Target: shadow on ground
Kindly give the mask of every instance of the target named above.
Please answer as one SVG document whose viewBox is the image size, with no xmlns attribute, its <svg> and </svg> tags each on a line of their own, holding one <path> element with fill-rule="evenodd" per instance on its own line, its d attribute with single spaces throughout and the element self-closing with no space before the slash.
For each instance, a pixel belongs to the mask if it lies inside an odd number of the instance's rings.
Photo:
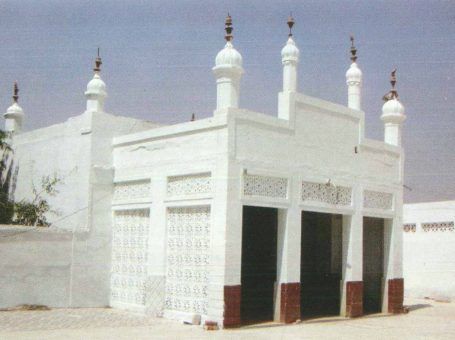
<svg viewBox="0 0 455 340">
<path fill-rule="evenodd" d="M 357 318 L 348 318 L 340 316 L 335 316 L 331 317 L 308 317 L 299 322 L 288 324 L 279 323 L 273 322 L 267 322 L 251 324 L 246 324 L 242 325 L 241 329 L 252 329 L 271 328 L 288 326 L 294 324 L 312 324 L 333 323 L 351 321 L 359 319 Z M 378 313 L 376 314 L 368 314 L 361 317 L 363 319 L 393 317 L 393 315 L 389 314 Z M 420 308 L 431 307 L 431 305 L 419 304 L 411 306 L 416 308 L 411 310 L 415 310 Z"/>
<path fill-rule="evenodd" d="M 434 307 L 430 304 L 416 304 L 412 305 L 407 305 L 404 307 L 408 308 L 409 311 L 413 311 L 425 308 L 432 307 Z"/>
</svg>

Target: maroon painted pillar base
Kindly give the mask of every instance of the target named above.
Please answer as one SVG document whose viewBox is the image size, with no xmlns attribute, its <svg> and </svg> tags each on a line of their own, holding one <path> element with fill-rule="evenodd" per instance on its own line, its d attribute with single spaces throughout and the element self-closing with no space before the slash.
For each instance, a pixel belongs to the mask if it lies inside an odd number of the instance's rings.
<svg viewBox="0 0 455 340">
<path fill-rule="evenodd" d="M 241 318 L 240 313 L 241 309 L 241 285 L 237 285 L 233 286 L 224 286 L 224 320 L 223 324 L 224 328 L 233 328 L 241 326 Z"/>
<path fill-rule="evenodd" d="M 404 286 L 404 278 L 397 278 L 388 280 L 388 312 L 396 314 L 397 313 L 402 313 L 403 311 Z"/>
<path fill-rule="evenodd" d="M 300 318 L 300 282 L 296 283 L 282 283 L 280 288 L 281 292 L 280 297 L 280 322 L 285 323 L 290 323 L 294 322 Z"/>
<path fill-rule="evenodd" d="M 363 315 L 363 281 L 347 281 L 346 284 L 346 317 L 358 317 Z"/>
</svg>

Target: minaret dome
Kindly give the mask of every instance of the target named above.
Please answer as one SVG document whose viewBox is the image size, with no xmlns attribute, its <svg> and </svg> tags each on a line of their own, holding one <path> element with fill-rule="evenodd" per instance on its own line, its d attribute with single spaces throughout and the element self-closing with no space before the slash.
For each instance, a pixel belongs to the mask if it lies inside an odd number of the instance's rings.
<svg viewBox="0 0 455 340">
<path fill-rule="evenodd" d="M 87 89 L 85 93 L 87 100 L 87 111 L 104 111 L 104 101 L 107 96 L 106 85 L 100 76 L 101 69 L 100 67 L 102 63 L 99 53 L 99 48 L 98 53 L 95 62 L 94 75 L 87 85 Z"/>
</svg>

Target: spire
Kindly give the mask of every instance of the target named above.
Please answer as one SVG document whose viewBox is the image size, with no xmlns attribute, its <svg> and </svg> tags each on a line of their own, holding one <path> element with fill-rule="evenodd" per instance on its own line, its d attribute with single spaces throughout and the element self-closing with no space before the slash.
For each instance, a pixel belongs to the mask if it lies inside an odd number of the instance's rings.
<svg viewBox="0 0 455 340">
<path fill-rule="evenodd" d="M 398 93 L 395 87 L 397 81 L 396 77 L 396 73 L 397 69 L 395 68 L 391 73 L 391 77 L 390 82 L 392 87 L 390 91 L 390 94 L 392 99 L 397 99 L 398 97 Z"/>
<path fill-rule="evenodd" d="M 101 68 L 100 67 L 102 63 L 102 61 L 100 57 L 100 49 L 98 46 L 97 53 L 97 58 L 95 60 L 95 68 L 92 70 L 97 73 L 101 71 Z"/>
<path fill-rule="evenodd" d="M 357 50 L 354 45 L 354 36 L 352 35 L 350 36 L 351 44 L 351 50 L 350 48 L 351 56 L 350 60 L 351 58 L 352 63 L 355 63 L 357 59 Z"/>
<path fill-rule="evenodd" d="M 381 118 L 385 124 L 385 128 L 384 141 L 389 144 L 401 146 L 401 140 L 402 136 L 401 131 L 401 126 L 402 122 L 406 119 L 404 107 L 398 99 L 398 94 L 396 88 L 396 68 L 391 73 L 390 81 L 392 88 L 383 98 L 385 102 L 382 108 L 382 113 Z"/>
<path fill-rule="evenodd" d="M 224 47 L 217 55 L 215 59 L 215 67 L 212 69 L 215 75 L 217 82 L 217 109 L 215 112 L 221 112 L 220 109 L 233 108 L 238 108 L 238 104 L 240 92 L 240 80 L 243 72 L 242 63 L 242 56 L 234 47 L 232 43 L 233 37 L 232 33 L 233 29 L 232 23 L 232 19 L 229 12 L 225 20 L 225 37 L 226 43 Z"/>
<path fill-rule="evenodd" d="M 13 103 L 17 103 L 19 98 L 19 94 L 18 96 L 19 91 L 17 81 L 15 81 L 13 85 L 13 93 L 12 100 L 13 98 Z"/>
<path fill-rule="evenodd" d="M 287 20 L 287 25 L 289 29 L 288 37 L 286 43 L 281 51 L 281 59 L 283 67 L 283 84 L 282 91 L 279 95 L 278 112 L 278 118 L 286 120 L 289 120 L 291 116 L 291 111 L 288 104 L 292 95 L 297 92 L 298 86 L 298 67 L 300 52 L 293 38 L 292 29 L 295 23 L 295 22 L 291 12 Z"/>
<path fill-rule="evenodd" d="M 287 24 L 289 28 L 289 32 L 288 37 L 292 37 L 293 33 L 292 35 L 292 29 L 295 22 L 293 17 L 292 16 L 292 12 L 291 12 L 289 17 L 288 18 Z"/>
<path fill-rule="evenodd" d="M 11 106 L 6 110 L 8 111 L 4 114 L 5 122 L 5 131 L 9 132 L 20 133 L 22 129 L 22 125 L 24 114 L 23 109 L 18 105 L 19 95 L 18 96 L 19 90 L 17 82 L 13 82 L 13 93 L 12 98 L 13 102 Z"/>
<path fill-rule="evenodd" d="M 391 72 L 390 79 L 391 89 L 387 94 L 383 96 L 383 100 L 386 101 L 388 101 L 394 99 L 398 99 L 398 93 L 395 87 L 397 82 L 396 73 L 397 69 L 396 68 Z"/>
<path fill-rule="evenodd" d="M 100 55 L 100 49 L 98 48 L 97 52 L 97 56 L 95 60 L 95 66 L 93 70 L 95 74 L 92 79 L 87 85 L 87 89 L 85 93 L 87 100 L 87 111 L 95 112 L 104 111 L 104 101 L 107 95 L 106 90 L 106 86 L 103 80 L 101 79 L 100 74 L 102 61 Z"/>
<path fill-rule="evenodd" d="M 228 42 L 232 41 L 233 37 L 232 33 L 233 29 L 232 24 L 232 19 L 229 13 L 228 14 L 225 20 L 225 29 L 226 33 L 225 38 L 227 42 Z"/>
</svg>

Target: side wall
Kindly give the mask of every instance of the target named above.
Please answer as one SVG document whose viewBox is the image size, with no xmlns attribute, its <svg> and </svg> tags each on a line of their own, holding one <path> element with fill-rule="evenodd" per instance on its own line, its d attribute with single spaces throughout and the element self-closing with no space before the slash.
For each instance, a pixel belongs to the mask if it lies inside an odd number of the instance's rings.
<svg viewBox="0 0 455 340">
<path fill-rule="evenodd" d="M 32 182 L 38 187 L 42 176 L 57 174 L 64 181 L 56 187 L 60 192 L 55 196 L 48 199 L 51 209 L 59 211 L 59 216 L 49 215 L 49 220 L 52 224 L 51 228 L 29 229 L 25 232 L 11 233 L 0 239 L 2 243 L 1 252 L 6 254 L 0 259 L 2 271 L 1 284 L 5 292 L 13 292 L 0 302 L 2 306 L 7 307 L 25 303 L 37 303 L 57 307 L 97 307 L 109 305 L 111 262 L 111 240 L 112 236 L 111 205 L 113 190 L 112 137 L 127 133 L 154 128 L 156 124 L 99 112 L 87 113 L 71 118 L 64 123 L 16 135 L 14 141 L 16 163 L 19 167 L 15 196 L 16 200 L 32 197 Z M 17 256 L 20 260 L 20 265 L 14 260 Z"/>
<path fill-rule="evenodd" d="M 69 232 L 53 231 L 28 227 L 9 226 L 0 226 L 0 308 L 13 307 L 22 304 L 36 304 L 54 307 L 67 307 L 69 303 L 71 279 L 72 239 L 73 234 Z"/>
<path fill-rule="evenodd" d="M 455 232 L 454 228 L 455 216 L 455 200 L 446 202 L 439 202 L 412 204 L 404 204 L 404 217 L 403 236 L 404 250 L 403 261 L 405 284 L 405 295 L 409 297 L 422 298 L 426 297 L 443 300 L 455 301 Z"/>
<path fill-rule="evenodd" d="M 129 223 L 116 222 L 115 242 L 119 239 L 129 239 L 133 233 L 129 231 L 135 226 L 133 211 L 139 209 L 149 211 L 148 237 L 140 236 L 148 241 L 146 259 L 137 260 L 137 256 L 130 260 L 137 250 L 125 247 L 119 242 L 115 250 L 113 264 L 114 270 L 111 301 L 111 306 L 130 309 L 144 309 L 149 314 L 190 321 L 195 314 L 203 320 L 223 320 L 224 244 L 226 228 L 227 146 L 226 118 L 210 118 L 120 137 L 114 139 L 115 193 L 113 203 L 113 215 L 118 216 L 123 211 L 129 211 L 132 216 Z M 137 290 L 128 281 L 145 282 L 145 300 L 135 300 L 133 292 Z M 123 263 L 135 264 L 123 270 Z M 140 276 L 134 267 L 141 268 Z M 145 273 L 141 272 L 145 261 Z"/>
<path fill-rule="evenodd" d="M 281 302 L 276 299 L 276 310 L 281 312 L 281 320 L 294 320 L 299 317 L 293 305 L 297 292 L 288 294 L 288 288 L 300 283 L 300 265 L 298 260 L 300 252 L 301 211 L 312 211 L 343 215 L 343 272 L 341 314 L 352 316 L 362 315 L 362 260 L 363 216 L 386 219 L 384 257 L 384 270 L 383 311 L 390 310 L 391 301 L 387 287 L 392 280 L 402 278 L 402 242 L 401 238 L 402 210 L 402 165 L 403 153 L 401 149 L 381 142 L 365 139 L 363 133 L 363 113 L 295 93 L 289 120 L 281 120 L 245 110 L 236 110 L 235 117 L 229 126 L 230 178 L 228 220 L 226 286 L 240 288 L 241 257 L 239 253 L 242 227 L 241 205 L 266 206 L 280 209 L 277 283 L 279 288 L 285 290 L 275 295 L 282 298 Z M 349 285 L 357 285 L 356 297 L 349 301 Z M 361 307 L 353 313 L 347 310 L 354 302 Z M 283 297 L 291 303 L 283 302 Z"/>
</svg>

